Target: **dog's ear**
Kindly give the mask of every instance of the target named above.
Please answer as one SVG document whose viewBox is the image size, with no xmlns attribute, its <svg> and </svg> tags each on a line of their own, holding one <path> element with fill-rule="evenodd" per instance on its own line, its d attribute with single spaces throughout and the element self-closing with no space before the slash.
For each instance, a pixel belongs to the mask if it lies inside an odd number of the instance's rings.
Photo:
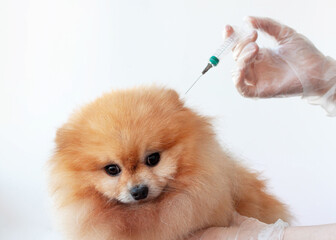
<svg viewBox="0 0 336 240">
<path fill-rule="evenodd" d="M 181 108 L 184 106 L 184 102 L 180 97 L 179 95 L 175 90 L 171 89 L 166 89 L 165 91 L 165 95 L 170 101 L 175 103 L 176 105 L 177 106 Z"/>
<path fill-rule="evenodd" d="M 169 95 L 172 99 L 176 100 L 179 100 L 179 94 L 173 89 L 168 89 L 166 90 L 168 97 Z"/>
<path fill-rule="evenodd" d="M 66 124 L 65 124 L 60 128 L 57 131 L 55 139 L 56 146 L 56 150 L 63 150 L 68 149 L 74 144 L 78 144 L 79 142 L 79 138 L 76 133 L 75 135 L 74 132 L 74 128 L 68 123 Z"/>
<path fill-rule="evenodd" d="M 62 127 L 57 130 L 55 140 L 57 150 L 58 149 L 63 149 L 65 146 L 67 133 L 66 133 L 67 131 L 65 125 L 62 126 Z"/>
</svg>

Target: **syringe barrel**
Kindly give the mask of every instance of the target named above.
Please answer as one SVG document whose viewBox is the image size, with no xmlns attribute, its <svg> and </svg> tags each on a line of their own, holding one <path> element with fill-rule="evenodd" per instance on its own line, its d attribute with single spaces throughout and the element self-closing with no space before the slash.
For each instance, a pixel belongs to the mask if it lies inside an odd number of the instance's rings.
<svg viewBox="0 0 336 240">
<path fill-rule="evenodd" d="M 210 57 L 209 62 L 205 69 L 202 71 L 202 75 L 203 75 L 210 69 L 215 66 L 217 66 L 220 61 L 223 57 L 224 56 L 230 52 L 237 43 L 239 41 L 244 38 L 248 35 L 250 31 L 247 30 L 248 25 L 243 25 L 240 29 L 234 28 L 234 32 L 227 38 L 224 41 L 212 56 Z"/>
<path fill-rule="evenodd" d="M 219 59 L 221 59 L 221 57 L 229 53 L 240 39 L 240 34 L 236 32 L 234 32 L 231 36 L 226 39 L 225 40 L 216 51 L 213 55 L 214 56 L 215 56 Z"/>
<path fill-rule="evenodd" d="M 237 43 L 237 42 L 248 35 L 249 31 L 247 31 L 245 26 L 241 27 L 243 28 L 237 29 L 235 28 L 234 32 L 232 33 L 230 37 L 226 38 L 224 41 L 209 60 L 212 65 L 215 66 L 218 64 L 221 58 L 230 52 Z"/>
</svg>

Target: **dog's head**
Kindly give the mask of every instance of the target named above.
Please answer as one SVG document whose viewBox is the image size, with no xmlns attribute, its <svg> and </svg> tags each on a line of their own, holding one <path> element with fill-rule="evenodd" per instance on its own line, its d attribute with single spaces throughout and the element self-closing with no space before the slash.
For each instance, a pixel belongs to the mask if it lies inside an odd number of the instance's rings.
<svg viewBox="0 0 336 240">
<path fill-rule="evenodd" d="M 93 190 L 104 196 L 109 200 L 127 204 L 140 203 L 157 199 L 162 193 L 169 194 L 179 190 L 184 184 L 192 184 L 187 176 L 196 175 L 198 171 L 202 171 L 198 162 L 198 150 L 202 145 L 203 140 L 213 134 L 207 120 L 186 108 L 175 91 L 156 87 L 148 87 L 113 92 L 106 94 L 89 104 L 73 115 L 70 119 L 57 133 L 56 142 L 57 146 L 55 156 L 52 161 L 55 166 L 54 171 L 59 173 L 59 177 L 68 178 L 64 183 L 83 193 Z"/>
</svg>

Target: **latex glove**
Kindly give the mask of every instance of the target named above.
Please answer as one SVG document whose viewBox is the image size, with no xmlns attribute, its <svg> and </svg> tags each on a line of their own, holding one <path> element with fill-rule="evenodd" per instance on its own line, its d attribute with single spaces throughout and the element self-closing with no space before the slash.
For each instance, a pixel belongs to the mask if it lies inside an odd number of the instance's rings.
<svg viewBox="0 0 336 240">
<path fill-rule="evenodd" d="M 261 98 L 281 97 L 290 96 L 301 96 L 308 99 L 312 104 L 319 104 L 327 110 L 330 115 L 336 116 L 336 62 L 332 59 L 323 55 L 308 39 L 291 28 L 268 18 L 248 17 L 246 20 L 254 29 L 263 31 L 276 39 L 278 46 L 274 48 L 259 48 L 255 42 L 258 35 L 256 30 L 246 38 L 242 39 L 234 48 L 233 53 L 235 59 L 237 63 L 237 68 L 233 72 L 233 79 L 240 94 L 246 97 Z M 230 36 L 234 31 L 232 27 L 228 25 L 225 30 L 226 37 Z"/>
<path fill-rule="evenodd" d="M 256 219 L 242 216 L 237 213 L 234 213 L 233 220 L 230 227 L 213 227 L 199 232 L 188 240 L 282 240 L 284 235 L 285 229 L 288 225 L 288 224 L 280 220 L 273 224 L 266 224 L 261 222 Z"/>
</svg>

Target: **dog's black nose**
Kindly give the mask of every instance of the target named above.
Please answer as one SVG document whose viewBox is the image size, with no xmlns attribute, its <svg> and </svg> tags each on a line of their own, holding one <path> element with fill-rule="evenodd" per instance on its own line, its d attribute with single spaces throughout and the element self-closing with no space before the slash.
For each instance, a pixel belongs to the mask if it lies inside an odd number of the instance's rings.
<svg viewBox="0 0 336 240">
<path fill-rule="evenodd" d="M 145 199 L 147 197 L 148 193 L 148 187 L 145 185 L 137 185 L 133 187 L 132 187 L 130 191 L 131 194 L 134 199 L 137 200 Z"/>
</svg>

